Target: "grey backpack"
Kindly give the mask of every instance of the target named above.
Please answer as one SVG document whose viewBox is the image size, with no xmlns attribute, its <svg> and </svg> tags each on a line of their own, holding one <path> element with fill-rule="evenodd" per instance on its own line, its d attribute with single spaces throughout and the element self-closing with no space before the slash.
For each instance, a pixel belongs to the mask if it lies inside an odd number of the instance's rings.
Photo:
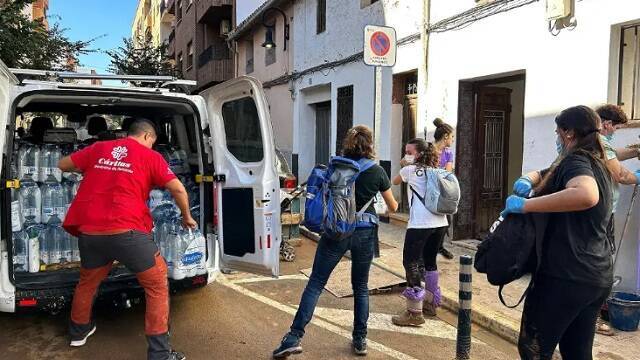
<svg viewBox="0 0 640 360">
<path fill-rule="evenodd" d="M 450 215 L 457 213 L 460 196 L 460 188 L 459 183 L 455 175 L 443 169 L 429 168 L 425 168 L 425 176 L 427 183 L 427 190 L 424 196 L 419 195 L 411 186 L 412 192 L 429 211 L 435 214 Z"/>
</svg>

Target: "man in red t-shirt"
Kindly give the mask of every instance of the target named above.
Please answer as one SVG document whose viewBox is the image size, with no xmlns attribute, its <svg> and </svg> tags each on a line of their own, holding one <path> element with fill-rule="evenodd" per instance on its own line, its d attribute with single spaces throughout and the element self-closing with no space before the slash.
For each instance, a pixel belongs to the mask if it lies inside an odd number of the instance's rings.
<svg viewBox="0 0 640 360">
<path fill-rule="evenodd" d="M 58 166 L 63 172 L 82 172 L 83 180 L 66 216 L 63 226 L 67 232 L 78 237 L 81 259 L 80 280 L 75 291 L 72 307 L 70 328 L 71 346 L 83 346 L 96 329 L 92 316 L 92 305 L 99 285 L 107 276 L 115 259 L 135 273 L 145 291 L 146 301 L 145 327 L 148 343 L 148 360 L 184 359 L 184 355 L 171 349 L 169 345 L 168 327 L 169 309 L 167 266 L 160 254 L 151 234 L 153 224 L 151 215 L 146 204 L 151 190 L 155 187 L 169 189 L 181 212 L 183 226 L 194 229 L 197 225 L 190 212 L 187 191 L 171 170 L 162 155 L 151 149 L 157 138 L 154 126 L 149 120 L 137 120 L 130 126 L 127 138 L 100 142 L 61 159 Z"/>
</svg>

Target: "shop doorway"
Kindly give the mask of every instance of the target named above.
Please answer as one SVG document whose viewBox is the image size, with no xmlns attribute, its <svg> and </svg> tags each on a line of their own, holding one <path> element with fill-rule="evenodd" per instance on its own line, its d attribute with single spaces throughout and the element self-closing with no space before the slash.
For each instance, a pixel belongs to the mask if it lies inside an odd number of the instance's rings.
<svg viewBox="0 0 640 360">
<path fill-rule="evenodd" d="M 518 74 L 509 76 L 484 78 L 478 81 L 460 81 L 459 114 L 457 133 L 456 162 L 456 171 L 461 184 L 462 196 L 459 213 L 454 220 L 454 239 L 483 238 L 492 224 L 496 221 L 508 195 L 512 184 L 521 174 L 522 166 L 524 115 L 525 74 Z"/>
</svg>

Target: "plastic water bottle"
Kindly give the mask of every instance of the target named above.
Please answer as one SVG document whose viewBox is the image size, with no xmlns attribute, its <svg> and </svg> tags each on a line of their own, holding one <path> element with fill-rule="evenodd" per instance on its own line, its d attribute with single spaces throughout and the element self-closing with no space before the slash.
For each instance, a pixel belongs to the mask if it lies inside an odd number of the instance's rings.
<svg viewBox="0 0 640 360">
<path fill-rule="evenodd" d="M 50 218 L 47 225 L 45 241 L 47 243 L 48 257 L 49 264 L 57 264 L 61 262 L 62 258 L 62 248 L 64 240 L 65 233 L 61 226 L 62 224 L 60 220 L 57 215 L 53 214 Z"/>
<path fill-rule="evenodd" d="M 23 229 L 22 225 L 23 219 L 20 202 L 19 191 L 11 188 L 11 224 L 13 232 L 21 231 Z"/>
<path fill-rule="evenodd" d="M 28 272 L 28 257 L 29 237 L 26 232 L 21 230 L 22 231 L 13 232 L 12 235 L 13 250 L 13 254 L 14 272 Z"/>
<path fill-rule="evenodd" d="M 171 231 L 168 237 L 168 245 L 170 249 L 170 255 L 172 259 L 173 268 L 171 273 L 174 280 L 180 280 L 186 277 L 182 264 L 182 259 L 184 252 L 186 248 L 181 232 L 180 226 L 177 221 L 173 221 L 171 225 Z"/>
<path fill-rule="evenodd" d="M 72 257 L 71 255 L 72 262 L 79 262 L 81 258 L 80 259 L 80 254 L 78 242 L 78 238 L 69 234 L 69 236 L 71 240 L 71 247 Z"/>
<path fill-rule="evenodd" d="M 18 160 L 19 164 L 18 171 L 18 177 L 23 180 L 27 175 L 32 178 L 33 181 L 39 181 L 39 155 L 40 151 L 38 147 L 33 145 L 25 144 L 20 147 L 18 154 Z"/>
<path fill-rule="evenodd" d="M 42 197 L 42 223 L 47 223 L 52 215 L 57 215 L 59 219 L 64 219 L 66 211 L 67 201 L 63 188 L 56 180 L 53 175 L 49 175 L 46 180 L 41 189 Z"/>
<path fill-rule="evenodd" d="M 53 175 L 55 179 L 60 183 L 62 179 L 62 171 L 58 167 L 58 161 L 62 158 L 62 154 L 61 149 L 57 146 L 52 146 L 50 149 L 48 161 L 48 174 Z"/>
<path fill-rule="evenodd" d="M 73 257 L 73 253 L 71 239 L 71 235 L 64 231 L 63 231 L 62 235 L 61 248 L 61 261 L 59 262 L 63 263 L 72 262 Z"/>
<path fill-rule="evenodd" d="M 190 172 L 190 168 L 188 160 L 188 156 L 186 151 L 182 149 L 180 149 L 175 152 L 177 156 L 180 161 L 181 171 L 180 173 L 185 174 Z"/>
<path fill-rule="evenodd" d="M 25 219 L 31 215 L 36 223 L 41 223 L 41 206 L 42 198 L 40 189 L 34 180 L 30 176 L 26 175 L 21 181 L 21 185 L 19 193 L 20 205 L 23 218 Z"/>
<path fill-rule="evenodd" d="M 42 182 L 46 182 L 47 178 L 50 173 L 51 168 L 49 163 L 52 146 L 50 145 L 44 145 L 41 149 L 39 155 L 39 161 L 38 180 L 36 181 Z"/>
<path fill-rule="evenodd" d="M 149 201 L 148 205 L 151 212 L 153 212 L 156 208 L 158 206 L 163 202 L 164 198 L 164 194 L 163 190 L 155 189 L 150 192 L 149 197 Z"/>
<path fill-rule="evenodd" d="M 43 260 L 40 249 L 42 248 L 43 244 L 41 240 L 41 236 L 43 236 L 42 225 L 36 223 L 33 216 L 26 217 L 23 227 L 25 230 L 29 237 L 28 258 L 29 256 L 29 272 L 34 273 L 38 272 L 40 268 L 40 265 Z M 48 260 L 48 253 L 47 258 Z"/>
</svg>

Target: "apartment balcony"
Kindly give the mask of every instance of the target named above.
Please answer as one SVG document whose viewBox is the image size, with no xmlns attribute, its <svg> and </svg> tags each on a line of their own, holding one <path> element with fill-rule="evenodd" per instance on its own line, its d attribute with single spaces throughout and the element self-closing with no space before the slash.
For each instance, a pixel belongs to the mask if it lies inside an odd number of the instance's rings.
<svg viewBox="0 0 640 360">
<path fill-rule="evenodd" d="M 225 44 L 217 44 L 209 47 L 198 56 L 197 63 L 198 68 L 197 73 L 197 81 L 199 87 L 206 86 L 215 83 L 221 82 L 232 79 L 234 76 L 234 63 L 229 50 Z"/>
<path fill-rule="evenodd" d="M 223 19 L 231 19 L 232 16 L 233 0 L 200 0 L 196 2 L 197 10 L 197 17 L 196 21 L 200 23 L 217 24 Z"/>
</svg>

